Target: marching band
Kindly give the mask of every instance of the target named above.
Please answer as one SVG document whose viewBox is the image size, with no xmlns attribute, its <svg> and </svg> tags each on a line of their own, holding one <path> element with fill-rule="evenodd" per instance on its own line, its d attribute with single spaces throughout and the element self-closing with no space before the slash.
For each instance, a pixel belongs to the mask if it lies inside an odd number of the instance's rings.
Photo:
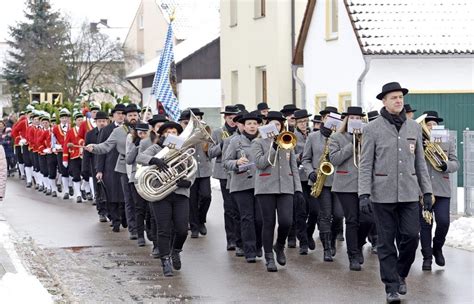
<svg viewBox="0 0 474 304">
<path fill-rule="evenodd" d="M 396 303 L 408 290 L 406 282 L 420 240 L 423 258 L 422 270 L 431 271 L 433 257 L 436 264 L 443 267 L 446 263 L 442 250 L 449 227 L 449 208 L 451 192 L 449 174 L 457 171 L 459 166 L 452 141 L 446 136 L 441 142 L 430 136 L 443 120 L 436 111 L 426 111 L 421 118 L 413 120 L 415 110 L 403 102 L 408 90 L 396 82 L 385 84 L 377 98 L 383 102 L 382 110 L 364 113 L 362 107 L 350 106 L 341 114 L 336 107 L 328 106 L 313 116 L 289 103 L 280 111 L 272 111 L 267 103 L 260 103 L 255 111 L 248 112 L 243 105 L 229 105 L 222 111 L 224 126 L 211 131 L 204 121 L 204 113 L 198 108 L 191 108 L 182 112 L 178 122 L 173 122 L 164 114 L 152 115 L 150 110 L 141 111 L 135 104 L 118 104 L 111 110 L 111 117 L 96 104 L 90 104 L 90 113 L 59 111 L 59 124 L 47 114 L 28 106 L 12 129 L 19 172 L 27 187 L 67 200 L 71 197 L 78 203 L 94 200 L 100 222 L 110 222 L 113 232 L 120 232 L 120 226 L 128 229 L 130 239 L 137 240 L 137 246 L 146 246 L 145 237 L 153 242 L 152 256 L 161 260 L 164 276 L 170 276 L 182 266 L 180 255 L 190 230 L 191 239 L 207 235 L 207 214 L 212 201 L 211 176 L 219 182 L 223 203 L 227 250 L 251 264 L 263 257 L 267 272 L 275 272 L 287 263 L 285 247 L 295 248 L 298 240 L 300 255 L 305 256 L 317 247 L 313 234 L 318 228 L 324 262 L 332 262 L 336 252 L 336 241 L 346 240 L 349 271 L 361 271 L 364 262 L 363 247 L 368 240 L 380 263 L 380 273 L 389 303 Z M 433 215 L 437 223 L 432 237 Z"/>
</svg>

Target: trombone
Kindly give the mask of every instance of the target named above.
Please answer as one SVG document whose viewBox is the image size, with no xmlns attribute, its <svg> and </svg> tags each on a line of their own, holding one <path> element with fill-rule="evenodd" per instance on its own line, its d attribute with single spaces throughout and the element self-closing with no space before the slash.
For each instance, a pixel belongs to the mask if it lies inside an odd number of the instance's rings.
<svg viewBox="0 0 474 304">
<path fill-rule="evenodd" d="M 278 146 L 274 157 L 273 161 L 271 160 L 270 153 L 269 153 L 268 157 L 268 161 L 272 167 L 275 167 L 276 161 L 276 157 L 277 159 L 279 149 L 286 150 L 292 150 L 296 147 L 297 139 L 296 135 L 292 132 L 288 131 L 288 124 L 285 124 L 286 130 L 280 133 L 276 136 L 272 133 L 268 134 L 267 133 L 268 137 L 273 137 L 273 139 L 270 144 L 270 150 L 272 147 L 274 142 L 276 142 Z"/>
</svg>

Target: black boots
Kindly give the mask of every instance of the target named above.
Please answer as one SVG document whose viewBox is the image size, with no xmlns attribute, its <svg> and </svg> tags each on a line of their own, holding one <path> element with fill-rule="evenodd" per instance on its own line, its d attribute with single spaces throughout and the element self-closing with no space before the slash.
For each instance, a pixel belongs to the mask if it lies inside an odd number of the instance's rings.
<svg viewBox="0 0 474 304">
<path fill-rule="evenodd" d="M 445 266 L 445 259 L 443 255 L 442 250 L 441 248 L 433 248 L 433 255 L 435 259 L 435 263 L 439 266 Z"/>
<path fill-rule="evenodd" d="M 276 259 L 279 264 L 283 266 L 286 264 L 286 257 L 284 251 L 284 245 L 282 245 L 277 243 L 273 246 L 273 250 L 274 250 L 276 255 Z"/>
<path fill-rule="evenodd" d="M 204 223 L 200 225 L 199 229 L 199 233 L 202 235 L 207 235 L 207 229 Z"/>
<path fill-rule="evenodd" d="M 330 248 L 332 257 L 334 257 L 336 254 L 336 243 L 337 235 L 333 234 L 331 234 Z"/>
<path fill-rule="evenodd" d="M 172 277 L 173 275 L 173 271 L 171 262 L 169 257 L 162 257 L 161 260 L 163 271 L 164 276 L 167 277 Z"/>
<path fill-rule="evenodd" d="M 432 269 L 432 260 L 431 258 L 427 258 L 425 259 L 424 257 L 422 267 L 423 272 L 424 271 L 431 271 Z"/>
<path fill-rule="evenodd" d="M 320 237 L 322 245 L 323 245 L 324 253 L 324 261 L 327 262 L 332 262 L 333 260 L 331 252 L 331 233 L 320 233 Z"/>
<path fill-rule="evenodd" d="M 287 240 L 288 246 L 288 248 L 296 248 L 296 237 L 292 236 L 293 237 L 288 237 L 288 242 Z"/>
<path fill-rule="evenodd" d="M 398 293 L 402 295 L 405 295 L 407 292 L 407 286 L 406 281 L 404 277 L 400 277 L 399 282 L 399 288 Z"/>
<path fill-rule="evenodd" d="M 278 271 L 277 267 L 275 263 L 274 256 L 273 252 L 271 253 L 265 253 L 266 267 L 268 272 L 276 272 Z"/>
<path fill-rule="evenodd" d="M 160 257 L 160 251 L 159 253 L 158 243 L 157 241 L 153 241 L 153 247 L 152 251 L 151 256 L 156 259 Z"/>
<path fill-rule="evenodd" d="M 171 251 L 171 255 L 172 265 L 175 270 L 180 270 L 181 268 L 180 252 L 181 250 L 174 249 Z"/>
<path fill-rule="evenodd" d="M 361 266 L 358 253 L 354 255 L 349 255 L 349 267 L 351 271 L 359 271 L 361 270 Z"/>
<path fill-rule="evenodd" d="M 309 249 L 308 250 L 308 245 L 302 245 L 301 247 L 300 245 L 299 254 L 302 255 L 308 255 Z"/>
<path fill-rule="evenodd" d="M 389 292 L 391 293 L 387 293 L 387 295 L 386 299 L 387 303 L 400 303 L 401 299 L 400 300 L 400 295 L 396 292 Z"/>
<path fill-rule="evenodd" d="M 308 236 L 308 246 L 310 250 L 315 250 L 316 246 L 315 242 L 312 236 Z"/>
</svg>

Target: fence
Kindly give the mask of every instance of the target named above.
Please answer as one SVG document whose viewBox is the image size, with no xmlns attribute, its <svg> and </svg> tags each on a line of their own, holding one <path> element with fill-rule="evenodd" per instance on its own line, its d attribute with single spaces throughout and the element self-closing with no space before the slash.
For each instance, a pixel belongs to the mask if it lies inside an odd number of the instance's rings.
<svg viewBox="0 0 474 304">
<path fill-rule="evenodd" d="M 458 177 L 457 172 L 453 173 L 451 173 L 449 177 L 451 184 L 451 192 L 450 209 L 450 213 L 453 214 L 457 214 L 458 212 Z M 453 131 L 449 131 L 450 141 L 454 143 L 455 153 L 457 155 L 458 155 L 457 150 L 457 131 L 455 130 L 451 130 Z"/>
<path fill-rule="evenodd" d="M 464 162 L 464 203 L 465 215 L 472 216 L 474 209 L 474 131 L 467 130 L 463 132 L 463 140 Z"/>
</svg>

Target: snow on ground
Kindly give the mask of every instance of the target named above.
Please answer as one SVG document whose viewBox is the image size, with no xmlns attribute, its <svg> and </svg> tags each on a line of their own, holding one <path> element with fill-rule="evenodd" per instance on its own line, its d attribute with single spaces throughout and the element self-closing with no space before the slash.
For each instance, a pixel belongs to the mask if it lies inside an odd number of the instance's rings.
<svg viewBox="0 0 474 304">
<path fill-rule="evenodd" d="M 460 217 L 460 218 L 452 222 L 450 226 L 448 234 L 446 238 L 446 245 L 452 247 L 463 249 L 471 251 L 474 251 L 474 217 Z"/>
<path fill-rule="evenodd" d="M 8 259 L 14 267 L 16 271 L 16 273 L 7 272 L 0 280 L 0 303 L 53 303 L 51 296 L 36 277 L 28 273 L 15 250 L 12 240 L 12 232 L 7 223 L 0 220 L 0 244 L 5 250 Z"/>
</svg>

